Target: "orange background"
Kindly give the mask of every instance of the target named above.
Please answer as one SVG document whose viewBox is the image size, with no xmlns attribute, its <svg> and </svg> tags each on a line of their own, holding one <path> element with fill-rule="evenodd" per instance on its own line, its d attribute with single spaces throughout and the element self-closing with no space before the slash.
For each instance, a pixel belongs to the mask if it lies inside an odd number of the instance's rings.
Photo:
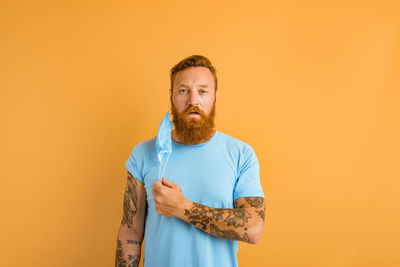
<svg viewBox="0 0 400 267">
<path fill-rule="evenodd" d="M 125 162 L 136 143 L 155 136 L 159 124 L 168 107 L 169 69 L 182 58 L 200 53 L 210 58 L 218 70 L 219 98 L 216 123 L 218 129 L 252 145 L 258 156 L 261 168 L 261 182 L 268 200 L 265 230 L 261 241 L 255 245 L 240 244 L 238 258 L 241 267 L 279 266 L 400 266 L 400 220 L 399 118 L 400 112 L 400 2 L 396 0 L 356 1 L 191 1 L 2 1 L 0 5 L 0 176 L 1 229 L 0 266 L 113 266 L 118 228 L 122 217 L 123 194 L 126 178 Z"/>
</svg>

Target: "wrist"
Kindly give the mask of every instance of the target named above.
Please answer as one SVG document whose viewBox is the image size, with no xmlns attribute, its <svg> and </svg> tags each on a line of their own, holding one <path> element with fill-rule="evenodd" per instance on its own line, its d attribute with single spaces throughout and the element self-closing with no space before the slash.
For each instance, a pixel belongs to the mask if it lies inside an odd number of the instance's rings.
<svg viewBox="0 0 400 267">
<path fill-rule="evenodd" d="M 189 211 L 192 208 L 193 204 L 193 202 L 186 199 L 185 200 L 184 202 L 183 200 L 182 209 L 183 210 L 181 210 L 179 218 L 185 221 L 187 221 L 187 215 L 184 214 L 188 213 L 185 211 Z"/>
</svg>

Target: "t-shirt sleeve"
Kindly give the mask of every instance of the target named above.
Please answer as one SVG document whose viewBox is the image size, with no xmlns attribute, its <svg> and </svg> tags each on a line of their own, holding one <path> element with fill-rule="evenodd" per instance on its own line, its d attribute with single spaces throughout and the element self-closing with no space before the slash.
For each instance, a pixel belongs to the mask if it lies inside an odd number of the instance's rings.
<svg viewBox="0 0 400 267">
<path fill-rule="evenodd" d="M 132 151 L 130 155 L 125 164 L 125 166 L 127 169 L 135 178 L 143 183 L 143 178 L 140 171 L 138 161 L 137 163 L 138 153 L 136 146 Z"/>
<path fill-rule="evenodd" d="M 251 146 L 248 146 L 244 151 L 239 162 L 238 171 L 238 177 L 236 181 L 233 198 L 236 199 L 244 197 L 261 197 L 265 198 L 260 182 L 260 176 L 259 165 L 257 157 L 254 151 Z"/>
</svg>

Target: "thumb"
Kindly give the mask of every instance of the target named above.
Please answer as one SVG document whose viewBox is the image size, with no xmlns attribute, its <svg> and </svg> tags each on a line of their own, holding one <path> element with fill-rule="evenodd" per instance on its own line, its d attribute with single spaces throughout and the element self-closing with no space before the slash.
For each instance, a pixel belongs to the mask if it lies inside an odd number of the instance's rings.
<svg viewBox="0 0 400 267">
<path fill-rule="evenodd" d="M 164 177 L 162 177 L 162 183 L 163 185 L 171 188 L 175 188 L 176 186 L 177 185 L 172 182 L 168 180 Z"/>
</svg>

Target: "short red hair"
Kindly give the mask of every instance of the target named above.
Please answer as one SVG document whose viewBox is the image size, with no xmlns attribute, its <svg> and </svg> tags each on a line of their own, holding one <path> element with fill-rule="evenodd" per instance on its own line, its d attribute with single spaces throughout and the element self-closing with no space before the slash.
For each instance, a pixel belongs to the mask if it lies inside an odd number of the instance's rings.
<svg viewBox="0 0 400 267">
<path fill-rule="evenodd" d="M 173 67 L 170 72 L 171 87 L 170 90 L 172 90 L 175 77 L 177 73 L 178 72 L 191 67 L 204 67 L 208 68 L 213 76 L 215 85 L 215 93 L 217 90 L 217 81 L 216 70 L 209 59 L 201 55 L 192 55 L 182 60 Z"/>
</svg>

